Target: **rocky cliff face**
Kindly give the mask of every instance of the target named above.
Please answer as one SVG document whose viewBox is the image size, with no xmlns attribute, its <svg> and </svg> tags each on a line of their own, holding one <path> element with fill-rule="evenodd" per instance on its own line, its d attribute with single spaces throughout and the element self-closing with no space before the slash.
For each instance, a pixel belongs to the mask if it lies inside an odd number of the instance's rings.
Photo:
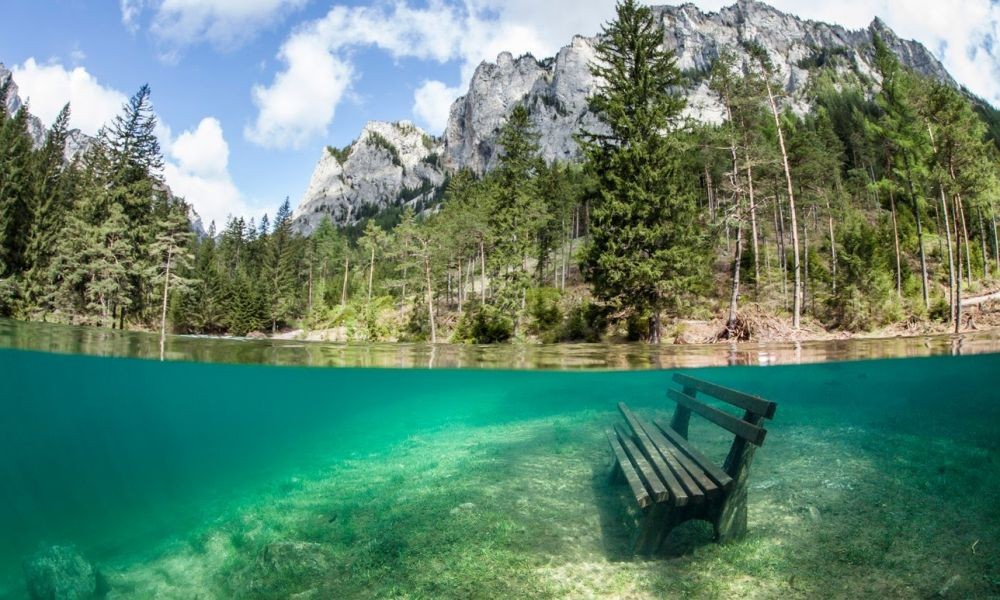
<svg viewBox="0 0 1000 600">
<path fill-rule="evenodd" d="M 723 48 L 732 51 L 740 61 L 750 60 L 744 45 L 751 41 L 766 50 L 786 93 L 784 102 L 799 113 L 809 110 L 805 92 L 811 75 L 819 66 L 832 66 L 842 77 L 876 85 L 871 35 L 878 32 L 902 63 L 920 73 L 954 84 L 950 76 L 932 54 L 918 42 L 901 40 L 878 18 L 863 30 L 851 31 L 839 26 L 801 19 L 754 0 L 742 0 L 717 12 L 703 12 L 692 4 L 653 7 L 654 15 L 664 28 L 664 46 L 676 52 L 678 66 L 686 75 L 687 116 L 705 122 L 721 122 L 723 109 L 709 92 L 704 78 Z M 596 37 L 576 37 L 553 58 L 540 59 L 527 55 L 515 58 L 509 53 L 500 53 L 495 63 L 483 62 L 475 71 L 467 94 L 454 101 L 442 143 L 435 140 L 425 149 L 410 142 L 416 153 L 402 162 L 419 165 L 425 150 L 441 156 L 444 169 L 451 173 L 465 167 L 482 174 L 495 166 L 499 157 L 496 141 L 499 130 L 516 104 L 526 105 L 540 137 L 541 152 L 547 161 L 575 159 L 579 152 L 574 136 L 582 129 L 599 131 L 600 124 L 588 108 L 588 99 L 599 83 L 590 73 L 589 63 L 594 60 Z M 443 181 L 442 168 L 424 169 L 425 179 L 415 179 L 418 173 L 387 163 L 388 157 L 366 142 L 367 133 L 362 133 L 343 165 L 325 152 L 295 216 L 302 231 L 310 231 L 326 213 L 337 223 L 352 223 L 369 211 L 400 203 L 394 193 L 426 182 Z M 394 126 L 383 123 L 376 126 L 391 133 Z"/>
<path fill-rule="evenodd" d="M 0 98 L 3 102 L 8 115 L 13 115 L 24 105 L 20 97 L 18 87 L 12 78 L 12 73 L 6 68 L 4 64 L 0 63 L 0 87 L 10 82 L 5 98 Z M 68 134 L 64 154 L 68 163 L 87 150 L 93 142 L 93 138 L 84 134 L 77 129 L 72 129 Z M 28 119 L 28 130 L 35 150 L 43 145 L 46 135 L 46 128 L 36 116 L 29 114 Z"/>
<path fill-rule="evenodd" d="M 372 121 L 367 123 L 359 137 L 347 147 L 339 149 L 325 148 L 302 200 L 293 214 L 294 228 L 305 234 L 312 232 L 324 217 L 329 216 L 335 224 L 350 224 L 394 206 L 409 205 L 418 210 L 429 202 L 444 184 L 445 174 L 441 163 L 442 143 L 407 121 L 391 123 Z"/>
<path fill-rule="evenodd" d="M 722 119 L 722 108 L 709 93 L 703 79 L 723 48 L 733 52 L 741 62 L 750 60 L 743 44 L 752 41 L 766 50 L 788 95 L 786 102 L 801 113 L 808 109 L 804 94 L 812 71 L 822 65 L 831 65 L 843 75 L 875 79 L 870 35 L 877 32 L 907 67 L 944 81 L 953 82 L 941 64 L 919 42 L 901 40 L 878 19 L 864 30 L 851 31 L 839 26 L 799 19 L 760 2 L 742 0 L 717 12 L 705 13 L 692 4 L 652 7 L 656 18 L 664 27 L 664 46 L 676 52 L 678 66 L 689 78 L 687 115 L 702 121 L 717 122 Z M 578 150 L 573 135 L 582 126 L 593 128 L 597 121 L 587 108 L 587 99 L 598 84 L 590 74 L 588 64 L 593 59 L 596 37 L 577 37 L 553 59 L 538 60 L 530 55 L 514 60 L 510 54 L 501 54 L 495 63 L 483 63 L 474 74 L 468 93 L 453 103 L 445 136 L 447 167 L 453 169 L 468 167 L 480 174 L 494 166 L 497 158 L 496 132 L 516 104 L 524 104 L 531 110 L 532 120 L 542 136 L 542 153 L 547 160 L 565 160 L 577 156 Z"/>
</svg>

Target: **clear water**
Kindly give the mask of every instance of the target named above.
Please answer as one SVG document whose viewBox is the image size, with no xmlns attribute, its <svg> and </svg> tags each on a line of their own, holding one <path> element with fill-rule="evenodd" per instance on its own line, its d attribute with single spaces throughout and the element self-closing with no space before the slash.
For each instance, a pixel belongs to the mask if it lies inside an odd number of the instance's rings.
<svg viewBox="0 0 1000 600">
<path fill-rule="evenodd" d="M 735 597 L 865 597 L 928 597 L 997 597 L 1000 593 L 1000 486 L 995 475 L 1000 444 L 1000 395 L 997 391 L 998 354 L 817 363 L 799 366 L 705 368 L 697 376 L 774 399 L 780 407 L 752 472 L 748 540 L 727 548 L 697 541 L 653 562 L 628 560 L 619 497 L 605 479 L 609 461 L 602 429 L 619 419 L 614 406 L 621 400 L 648 414 L 670 414 L 664 391 L 673 373 L 667 369 L 579 371 L 275 367 L 98 357 L 0 348 L 0 598 L 26 598 L 21 566 L 24 557 L 49 544 L 72 544 L 102 571 L 115 598 L 342 597 Z M 274 567 L 275 544 L 300 543 L 319 556 L 289 559 L 323 568 Z M 729 441 L 705 423 L 695 423 L 691 437 L 713 456 L 722 457 Z"/>
</svg>

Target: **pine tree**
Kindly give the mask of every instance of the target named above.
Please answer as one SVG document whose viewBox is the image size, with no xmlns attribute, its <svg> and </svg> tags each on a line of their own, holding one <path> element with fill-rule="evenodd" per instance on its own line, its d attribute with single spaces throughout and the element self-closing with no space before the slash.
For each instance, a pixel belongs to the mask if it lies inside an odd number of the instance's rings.
<svg viewBox="0 0 1000 600">
<path fill-rule="evenodd" d="M 493 258 L 499 272 L 505 276 L 507 301 L 520 302 L 527 284 L 526 265 L 528 256 L 535 243 L 538 232 L 544 225 L 546 217 L 536 183 L 536 177 L 544 167 L 540 154 L 538 143 L 539 136 L 532 125 L 528 111 L 523 105 L 518 105 L 513 110 L 501 130 L 497 141 L 502 150 L 499 163 L 491 177 L 496 183 L 495 191 L 496 199 L 490 221 L 495 241 Z"/>
<path fill-rule="evenodd" d="M 266 246 L 261 273 L 263 286 L 272 332 L 276 332 L 278 323 L 286 321 L 296 301 L 294 283 L 296 273 L 295 262 L 295 247 L 291 225 L 291 211 L 288 198 L 286 198 L 275 217 L 272 234 L 266 239 Z"/>
<path fill-rule="evenodd" d="M 36 158 L 32 176 L 34 186 L 30 213 L 31 217 L 25 253 L 26 272 L 25 277 L 25 298 L 29 311 L 39 310 L 41 299 L 45 295 L 46 273 L 56 247 L 58 238 L 71 202 L 76 174 L 74 166 L 65 164 L 64 153 L 68 134 L 69 108 L 68 103 L 60 112 L 47 134 L 46 139 Z"/>
<path fill-rule="evenodd" d="M 153 285 L 163 288 L 160 322 L 160 360 L 165 359 L 165 342 L 168 304 L 170 293 L 183 294 L 190 292 L 195 281 L 182 275 L 190 270 L 194 257 L 190 249 L 194 236 L 191 230 L 187 206 L 182 202 L 177 202 L 157 225 L 158 233 L 154 241 L 148 248 L 152 263 L 148 274 Z"/>
<path fill-rule="evenodd" d="M 0 122 L 0 277 L 21 274 L 26 268 L 25 253 L 28 240 L 28 224 L 31 218 L 30 202 L 32 197 L 32 170 L 34 158 L 31 139 L 28 129 L 28 105 L 24 104 L 12 118 L 5 117 Z"/>
<path fill-rule="evenodd" d="M 681 83 L 673 53 L 662 49 L 662 30 L 658 27 L 649 8 L 640 6 L 633 0 L 625 0 L 617 5 L 617 19 L 604 27 L 596 51 L 598 62 L 590 69 L 603 83 L 591 99 L 591 108 L 606 126 L 608 133 L 588 133 L 584 138 L 584 148 L 590 169 L 598 183 L 599 193 L 591 213 L 591 241 L 583 266 L 586 278 L 593 283 L 595 295 L 635 316 L 648 318 L 648 339 L 660 341 L 662 311 L 680 309 L 684 300 L 704 285 L 708 258 L 697 221 L 697 199 L 682 158 L 685 149 L 675 128 L 685 101 L 672 91 Z"/>
</svg>

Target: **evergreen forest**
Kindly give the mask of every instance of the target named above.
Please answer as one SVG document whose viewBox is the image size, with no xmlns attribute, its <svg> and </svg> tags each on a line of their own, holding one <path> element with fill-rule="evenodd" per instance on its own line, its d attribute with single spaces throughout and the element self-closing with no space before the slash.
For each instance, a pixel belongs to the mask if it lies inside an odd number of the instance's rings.
<svg viewBox="0 0 1000 600">
<path fill-rule="evenodd" d="M 64 155 L 71 107 L 67 106 L 36 149 L 28 132 L 27 107 L 8 115 L 0 102 L 0 316 L 111 327 L 239 336 L 296 329 L 331 332 L 331 339 L 489 343 L 511 341 L 672 340 L 684 320 L 716 321 L 716 339 L 748 340 L 755 334 L 748 315 L 768 315 L 796 330 L 865 331 L 903 323 L 936 324 L 957 330 L 971 326 L 962 298 L 994 291 L 1000 278 L 996 204 L 1000 201 L 997 113 L 986 103 L 961 90 L 907 71 L 878 37 L 871 40 L 878 81 L 836 71 L 836 54 L 811 70 L 808 110 L 791 111 L 775 69 L 762 49 L 747 45 L 748 62 L 724 52 L 703 77 L 726 114 L 721 125 L 686 120 L 681 90 L 692 75 L 680 71 L 648 9 L 624 0 L 615 20 L 605 25 L 592 70 L 604 82 L 590 100 L 603 128 L 577 133 L 582 155 L 576 162 L 544 162 L 528 108 L 517 106 L 499 133 L 499 166 L 480 177 L 466 170 L 451 174 L 439 205 L 417 212 L 407 206 L 343 228 L 326 219 L 309 237 L 296 234 L 289 200 L 258 222 L 238 217 L 196 233 L 189 206 L 165 187 L 149 87 L 141 87 L 85 153 L 68 164 Z"/>
</svg>

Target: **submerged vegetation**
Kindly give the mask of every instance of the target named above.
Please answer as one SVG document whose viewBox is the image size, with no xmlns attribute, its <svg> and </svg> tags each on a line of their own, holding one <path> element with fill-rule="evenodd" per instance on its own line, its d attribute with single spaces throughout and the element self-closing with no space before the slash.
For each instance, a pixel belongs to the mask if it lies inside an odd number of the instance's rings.
<svg viewBox="0 0 1000 600">
<path fill-rule="evenodd" d="M 994 289 L 1000 269 L 996 206 L 1000 192 L 995 110 L 976 98 L 905 70 L 878 36 L 871 40 L 880 83 L 874 88 L 836 49 L 811 56 L 810 111 L 783 109 L 782 86 L 765 51 L 749 45 L 746 65 L 723 52 L 706 78 L 727 119 L 717 126 L 683 120 L 677 87 L 685 80 L 671 54 L 658 48 L 662 35 L 647 9 L 625 1 L 599 44 L 596 72 L 604 82 L 591 101 L 604 129 L 580 132 L 582 162 L 545 164 L 527 106 L 516 106 L 499 135 L 499 166 L 479 178 L 465 170 L 451 175 L 440 204 L 406 202 L 378 216 L 359 206 L 362 223 L 340 229 L 327 219 L 307 238 L 294 233 L 287 198 L 272 221 L 236 218 L 189 241 L 177 236 L 178 215 L 190 214 L 183 200 L 170 197 L 163 185 L 148 88 L 143 88 L 85 154 L 66 166 L 62 158 L 68 112 L 55 122 L 42 149 L 31 150 L 24 109 L 13 115 L 0 113 L 0 316 L 135 328 L 159 328 L 164 295 L 173 331 L 237 335 L 294 328 L 326 331 L 333 339 L 461 341 L 643 339 L 682 337 L 683 319 L 716 319 L 715 339 L 744 339 L 756 335 L 746 312 L 787 320 L 790 336 L 804 328 L 862 331 L 898 323 L 947 323 L 957 331 L 972 324 L 962 310 L 964 296 Z M 373 133 L 370 138 L 396 160 L 396 149 Z M 426 185 L 404 192 L 404 201 L 431 191 Z M 341 161 L 351 149 L 327 149 Z M 181 243 L 174 255 L 163 236 Z M 177 286 L 157 274 L 172 270 Z"/>
<path fill-rule="evenodd" d="M 109 598 L 668 598 L 929 598 L 978 598 L 1000 594 L 995 548 L 1000 522 L 995 517 L 996 478 L 982 476 L 993 467 L 998 407 L 989 392 L 997 358 L 982 356 L 702 371 L 704 378 L 777 400 L 781 407 L 751 468 L 748 538 L 730 545 L 714 545 L 704 524 L 695 521 L 675 530 L 666 553 L 647 561 L 629 557 L 628 490 L 609 483 L 611 460 L 603 430 L 620 419 L 614 405 L 624 392 L 642 415 L 669 419 L 670 412 L 659 392 L 670 375 L 652 372 L 568 374 L 404 370 L 388 375 L 393 384 L 378 389 L 387 376 L 374 371 L 265 369 L 185 364 L 114 366 L 180 380 L 206 370 L 215 384 L 185 402 L 201 407 L 209 395 L 225 406 L 207 411 L 219 429 L 188 419 L 190 408 L 155 402 L 171 427 L 192 427 L 190 461 L 206 464 L 198 450 L 218 447 L 220 439 L 247 447 L 225 449 L 214 469 L 255 462 L 300 439 L 326 439 L 326 445 L 272 476 L 262 487 L 201 512 L 199 521 L 167 529 L 162 538 L 145 539 L 136 553 L 82 551 L 106 581 Z M 303 376 L 330 389 L 362 389 L 373 402 L 357 403 L 353 395 L 320 400 L 296 393 L 277 404 L 260 383 L 277 380 L 274 389 L 304 384 Z M 733 439 L 713 424 L 694 419 L 690 435 L 710 458 L 721 462 Z M 128 468 L 142 469 L 141 482 L 159 479 L 141 455 Z M 29 359 L 46 364 L 101 360 L 49 355 Z M 111 442 L 155 452 L 163 447 L 127 437 Z M 403 387 L 415 395 L 399 405 L 391 400 Z M 161 515 L 143 510 L 131 517 L 151 522 Z M 229 407 L 243 407 L 237 425 L 230 424 Z M 87 482 L 97 467 L 85 465 L 78 476 Z M 117 421 L 98 414 L 99 430 Z M 288 426 L 298 413 L 309 427 Z M 941 406 L 962 406 L 941 419 Z M 89 368 L 90 379 L 108 372 Z M 235 382 L 253 382 L 248 393 Z"/>
</svg>

